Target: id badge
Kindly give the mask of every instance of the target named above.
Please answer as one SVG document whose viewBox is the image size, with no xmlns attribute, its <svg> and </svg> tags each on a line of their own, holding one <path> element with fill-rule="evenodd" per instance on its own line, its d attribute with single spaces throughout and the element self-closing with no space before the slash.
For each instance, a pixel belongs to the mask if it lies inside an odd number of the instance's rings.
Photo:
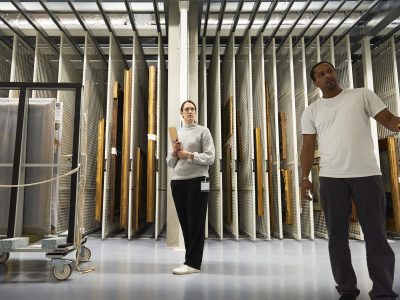
<svg viewBox="0 0 400 300">
<path fill-rule="evenodd" d="M 208 181 L 201 181 L 201 192 L 209 192 L 210 188 L 210 182 Z"/>
</svg>

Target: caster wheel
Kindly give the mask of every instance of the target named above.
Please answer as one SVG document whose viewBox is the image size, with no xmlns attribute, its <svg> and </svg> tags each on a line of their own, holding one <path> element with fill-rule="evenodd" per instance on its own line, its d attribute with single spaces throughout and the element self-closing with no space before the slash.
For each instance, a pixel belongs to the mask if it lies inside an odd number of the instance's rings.
<svg viewBox="0 0 400 300">
<path fill-rule="evenodd" d="M 0 252 L 0 263 L 4 263 L 5 262 L 9 259 L 10 253 L 8 252 Z"/>
<path fill-rule="evenodd" d="M 70 264 L 66 264 L 59 268 L 55 266 L 54 266 L 53 270 L 53 274 L 56 279 L 60 281 L 66 280 L 71 274 L 72 272 L 72 268 Z"/>
<path fill-rule="evenodd" d="M 84 246 L 82 246 L 80 250 L 77 250 L 76 255 L 76 259 L 80 262 L 88 262 L 91 257 L 91 253 L 90 249 Z"/>
</svg>

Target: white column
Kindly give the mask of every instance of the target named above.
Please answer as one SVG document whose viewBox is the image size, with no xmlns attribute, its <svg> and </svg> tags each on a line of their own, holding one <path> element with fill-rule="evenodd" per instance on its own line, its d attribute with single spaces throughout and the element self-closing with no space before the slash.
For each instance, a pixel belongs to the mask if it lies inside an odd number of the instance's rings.
<svg viewBox="0 0 400 300">
<path fill-rule="evenodd" d="M 181 103 L 188 99 L 188 17 L 189 1 L 179 1 L 180 19 L 180 90 L 180 103 Z"/>
</svg>

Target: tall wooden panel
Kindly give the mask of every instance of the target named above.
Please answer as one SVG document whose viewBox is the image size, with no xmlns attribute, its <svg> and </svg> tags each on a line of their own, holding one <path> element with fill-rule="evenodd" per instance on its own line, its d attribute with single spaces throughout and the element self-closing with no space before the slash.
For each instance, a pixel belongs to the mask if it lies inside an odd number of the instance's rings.
<svg viewBox="0 0 400 300">
<path fill-rule="evenodd" d="M 147 165 L 147 222 L 154 222 L 155 218 L 155 209 L 156 187 L 156 142 L 157 144 L 156 136 L 157 132 L 156 131 L 156 103 L 157 99 L 156 98 L 157 94 L 156 87 L 156 69 L 153 65 L 149 69 L 149 90 L 148 113 L 148 142 Z"/>
<path fill-rule="evenodd" d="M 124 75 L 124 91 L 123 114 L 122 141 L 122 153 L 121 172 L 120 215 L 120 229 L 128 229 L 128 211 L 129 189 L 129 181 L 130 159 L 130 132 L 131 98 L 132 100 L 131 93 L 132 74 L 131 70 L 125 70 Z"/>
<path fill-rule="evenodd" d="M 102 212 L 103 188 L 103 179 L 104 157 L 105 134 L 105 129 L 104 125 L 105 123 L 104 119 L 100 119 L 98 126 L 98 140 L 97 157 L 96 180 L 96 205 L 95 218 L 97 222 L 101 221 Z"/>
</svg>

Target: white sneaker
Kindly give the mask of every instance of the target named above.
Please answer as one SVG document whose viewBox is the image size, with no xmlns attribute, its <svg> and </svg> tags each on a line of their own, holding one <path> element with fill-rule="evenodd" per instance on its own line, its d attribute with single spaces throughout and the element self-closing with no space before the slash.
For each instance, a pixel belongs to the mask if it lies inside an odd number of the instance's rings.
<svg viewBox="0 0 400 300">
<path fill-rule="evenodd" d="M 200 272 L 200 270 L 186 265 L 182 265 L 178 267 L 174 269 L 173 269 L 172 273 L 176 275 L 182 275 L 196 273 Z"/>
</svg>

